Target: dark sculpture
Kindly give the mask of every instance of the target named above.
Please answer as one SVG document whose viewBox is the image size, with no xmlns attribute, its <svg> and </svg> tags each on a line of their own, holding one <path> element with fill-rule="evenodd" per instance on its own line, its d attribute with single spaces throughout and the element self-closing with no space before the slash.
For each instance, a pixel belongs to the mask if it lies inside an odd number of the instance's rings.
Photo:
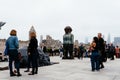
<svg viewBox="0 0 120 80">
<path fill-rule="evenodd" d="M 45 66 L 55 64 L 51 62 L 50 63 L 50 59 L 49 56 L 42 51 L 41 48 L 38 48 L 38 54 L 39 52 L 38 61 L 38 66 L 40 67 L 41 66 Z M 27 46 L 22 48 L 21 48 L 18 50 L 21 54 L 20 67 L 23 68 L 27 67 L 28 56 L 27 51 Z"/>
<path fill-rule="evenodd" d="M 38 65 L 39 67 L 44 66 L 52 65 L 53 64 L 59 64 L 59 62 L 50 62 L 50 60 L 49 56 L 42 51 L 41 48 L 38 48 L 38 54 L 39 52 L 38 61 Z M 28 57 L 27 50 L 27 46 L 26 46 L 22 48 L 21 48 L 18 50 L 20 53 L 21 54 L 20 65 L 21 68 L 26 68 L 27 66 Z M 0 67 L 0 71 L 3 70 L 8 70 L 8 66 L 4 66 L 6 67 Z"/>
</svg>

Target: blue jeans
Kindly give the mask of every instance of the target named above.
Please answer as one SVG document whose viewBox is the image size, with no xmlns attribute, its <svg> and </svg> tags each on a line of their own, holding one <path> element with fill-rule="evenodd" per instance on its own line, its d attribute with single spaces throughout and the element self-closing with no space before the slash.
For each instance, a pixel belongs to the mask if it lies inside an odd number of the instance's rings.
<svg viewBox="0 0 120 80">
<path fill-rule="evenodd" d="M 95 70 L 99 70 L 100 69 L 99 64 L 99 59 L 100 55 L 99 55 L 98 51 L 93 51 L 91 55 L 91 65 L 93 72 Z"/>
</svg>

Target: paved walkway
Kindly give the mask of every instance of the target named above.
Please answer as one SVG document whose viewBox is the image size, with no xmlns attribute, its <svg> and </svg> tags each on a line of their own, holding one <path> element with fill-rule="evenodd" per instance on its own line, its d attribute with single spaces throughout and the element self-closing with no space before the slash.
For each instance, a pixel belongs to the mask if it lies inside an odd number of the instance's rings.
<svg viewBox="0 0 120 80">
<path fill-rule="evenodd" d="M 36 75 L 27 75 L 29 74 L 24 72 L 25 69 L 21 69 L 22 77 L 11 77 L 9 76 L 9 72 L 8 70 L 2 71 L 0 71 L 0 80 L 120 80 L 120 59 L 116 59 L 112 61 L 110 60 L 109 60 L 105 63 L 103 64 L 105 64 L 105 68 L 100 70 L 101 71 L 97 71 L 93 72 L 91 70 L 90 59 L 88 58 L 86 58 L 82 60 L 78 60 L 77 58 L 74 60 L 63 60 L 58 57 L 51 57 L 51 61 L 58 62 L 60 62 L 60 64 L 50 65 L 52 66 L 39 67 L 39 73 Z M 4 63 L 1 63 L 0 61 L 0 66 L 1 64 L 5 66 L 6 65 L 8 64 Z"/>
</svg>

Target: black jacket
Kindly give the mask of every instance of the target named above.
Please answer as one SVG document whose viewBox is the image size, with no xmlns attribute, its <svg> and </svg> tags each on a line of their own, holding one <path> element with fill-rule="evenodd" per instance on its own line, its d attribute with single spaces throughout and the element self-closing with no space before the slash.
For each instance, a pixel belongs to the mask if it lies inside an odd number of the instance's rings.
<svg viewBox="0 0 120 80">
<path fill-rule="evenodd" d="M 30 52 L 32 54 L 36 52 L 38 46 L 38 42 L 36 38 L 34 37 L 32 38 L 31 38 L 28 48 L 28 52 Z"/>
</svg>

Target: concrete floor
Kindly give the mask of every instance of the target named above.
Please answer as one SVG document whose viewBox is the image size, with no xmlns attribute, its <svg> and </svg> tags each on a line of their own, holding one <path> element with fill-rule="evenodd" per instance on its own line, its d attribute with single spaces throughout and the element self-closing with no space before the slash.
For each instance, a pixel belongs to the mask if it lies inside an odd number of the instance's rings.
<svg viewBox="0 0 120 80">
<path fill-rule="evenodd" d="M 82 60 L 77 59 L 77 58 L 73 60 L 63 60 L 59 57 L 50 57 L 52 62 L 59 62 L 59 64 L 55 64 L 50 66 L 39 67 L 39 71 L 37 75 L 28 75 L 28 73 L 26 73 L 23 71 L 27 69 L 21 69 L 21 72 L 22 76 L 20 77 L 10 77 L 9 74 L 9 70 L 1 71 L 0 72 L 0 80 L 120 80 L 120 59 L 116 59 L 112 61 L 108 59 L 109 60 L 105 63 L 105 68 L 100 70 L 101 71 L 98 71 L 92 72 L 91 69 L 90 59 L 89 58 L 85 58 Z M 5 66 L 9 64 L 6 62 L 0 62 L 0 67 L 3 66 Z"/>
</svg>

